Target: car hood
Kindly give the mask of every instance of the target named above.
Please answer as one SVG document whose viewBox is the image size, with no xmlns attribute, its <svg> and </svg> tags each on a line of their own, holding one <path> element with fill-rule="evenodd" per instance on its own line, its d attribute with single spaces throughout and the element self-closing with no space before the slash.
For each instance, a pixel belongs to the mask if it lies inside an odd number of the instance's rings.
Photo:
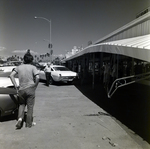
<svg viewBox="0 0 150 149">
<path fill-rule="evenodd" d="M 14 68 L 17 66 L 3 66 L 5 67 L 0 67 L 0 72 L 11 72 L 13 69 Z"/>
<path fill-rule="evenodd" d="M 0 87 L 8 87 L 13 86 L 13 85 L 9 77 L 0 77 Z M 19 87 L 19 79 L 17 78 L 15 78 L 17 84 Z"/>
</svg>

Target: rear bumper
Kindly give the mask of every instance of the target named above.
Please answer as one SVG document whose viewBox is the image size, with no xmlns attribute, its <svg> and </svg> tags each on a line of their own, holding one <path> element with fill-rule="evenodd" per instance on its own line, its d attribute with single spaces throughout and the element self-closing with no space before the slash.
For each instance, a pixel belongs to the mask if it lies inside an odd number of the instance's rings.
<svg viewBox="0 0 150 149">
<path fill-rule="evenodd" d="M 56 77 L 58 78 L 53 78 L 54 81 L 59 82 L 71 82 L 77 77 Z"/>
</svg>

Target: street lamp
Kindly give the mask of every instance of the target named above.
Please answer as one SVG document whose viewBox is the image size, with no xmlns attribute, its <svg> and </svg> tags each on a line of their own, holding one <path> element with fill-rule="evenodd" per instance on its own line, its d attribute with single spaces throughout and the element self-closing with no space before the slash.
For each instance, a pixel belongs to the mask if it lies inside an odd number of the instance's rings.
<svg viewBox="0 0 150 149">
<path fill-rule="evenodd" d="M 47 20 L 49 19 L 42 17 L 38 17 L 36 16 L 33 18 L 37 19 L 41 19 L 46 20 L 49 24 L 49 41 L 48 48 L 50 49 L 51 61 L 52 63 L 52 56 L 53 52 L 52 48 L 51 35 L 51 20 Z"/>
</svg>

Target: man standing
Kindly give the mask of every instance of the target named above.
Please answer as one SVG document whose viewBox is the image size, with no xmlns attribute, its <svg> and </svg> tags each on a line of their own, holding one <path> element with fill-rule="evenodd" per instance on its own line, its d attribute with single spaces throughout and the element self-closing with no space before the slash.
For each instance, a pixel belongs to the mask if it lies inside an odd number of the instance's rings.
<svg viewBox="0 0 150 149">
<path fill-rule="evenodd" d="M 27 112 L 26 123 L 26 127 L 32 127 L 33 123 L 33 110 L 35 99 L 35 91 L 38 85 L 39 81 L 39 72 L 35 66 L 31 65 L 32 61 L 33 61 L 33 57 L 30 53 L 26 53 L 24 56 L 24 64 L 21 65 L 13 69 L 12 73 L 10 74 L 10 78 L 16 89 L 19 96 L 19 107 L 18 116 L 18 120 L 16 124 L 16 128 L 19 129 L 22 127 L 24 119 L 24 115 L 26 104 L 27 106 Z M 18 75 L 19 81 L 19 91 L 17 85 L 17 84 L 15 80 L 15 76 Z"/>
<path fill-rule="evenodd" d="M 50 67 L 50 63 L 48 62 L 44 70 L 46 79 L 46 85 L 49 86 L 51 73 Z"/>
</svg>

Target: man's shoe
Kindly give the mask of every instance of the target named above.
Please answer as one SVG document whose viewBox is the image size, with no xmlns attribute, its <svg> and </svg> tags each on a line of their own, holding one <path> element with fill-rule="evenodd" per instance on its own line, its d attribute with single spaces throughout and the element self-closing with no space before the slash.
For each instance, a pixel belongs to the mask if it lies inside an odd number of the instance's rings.
<svg viewBox="0 0 150 149">
<path fill-rule="evenodd" d="M 26 127 L 30 128 L 36 125 L 36 122 L 32 122 L 32 125 L 26 124 Z"/>
<path fill-rule="evenodd" d="M 32 122 L 32 126 L 35 126 L 36 124 L 36 122 Z"/>
<path fill-rule="evenodd" d="M 22 120 L 18 120 L 16 124 L 16 128 L 18 129 L 22 129 L 21 128 L 23 124 L 23 121 Z"/>
</svg>

